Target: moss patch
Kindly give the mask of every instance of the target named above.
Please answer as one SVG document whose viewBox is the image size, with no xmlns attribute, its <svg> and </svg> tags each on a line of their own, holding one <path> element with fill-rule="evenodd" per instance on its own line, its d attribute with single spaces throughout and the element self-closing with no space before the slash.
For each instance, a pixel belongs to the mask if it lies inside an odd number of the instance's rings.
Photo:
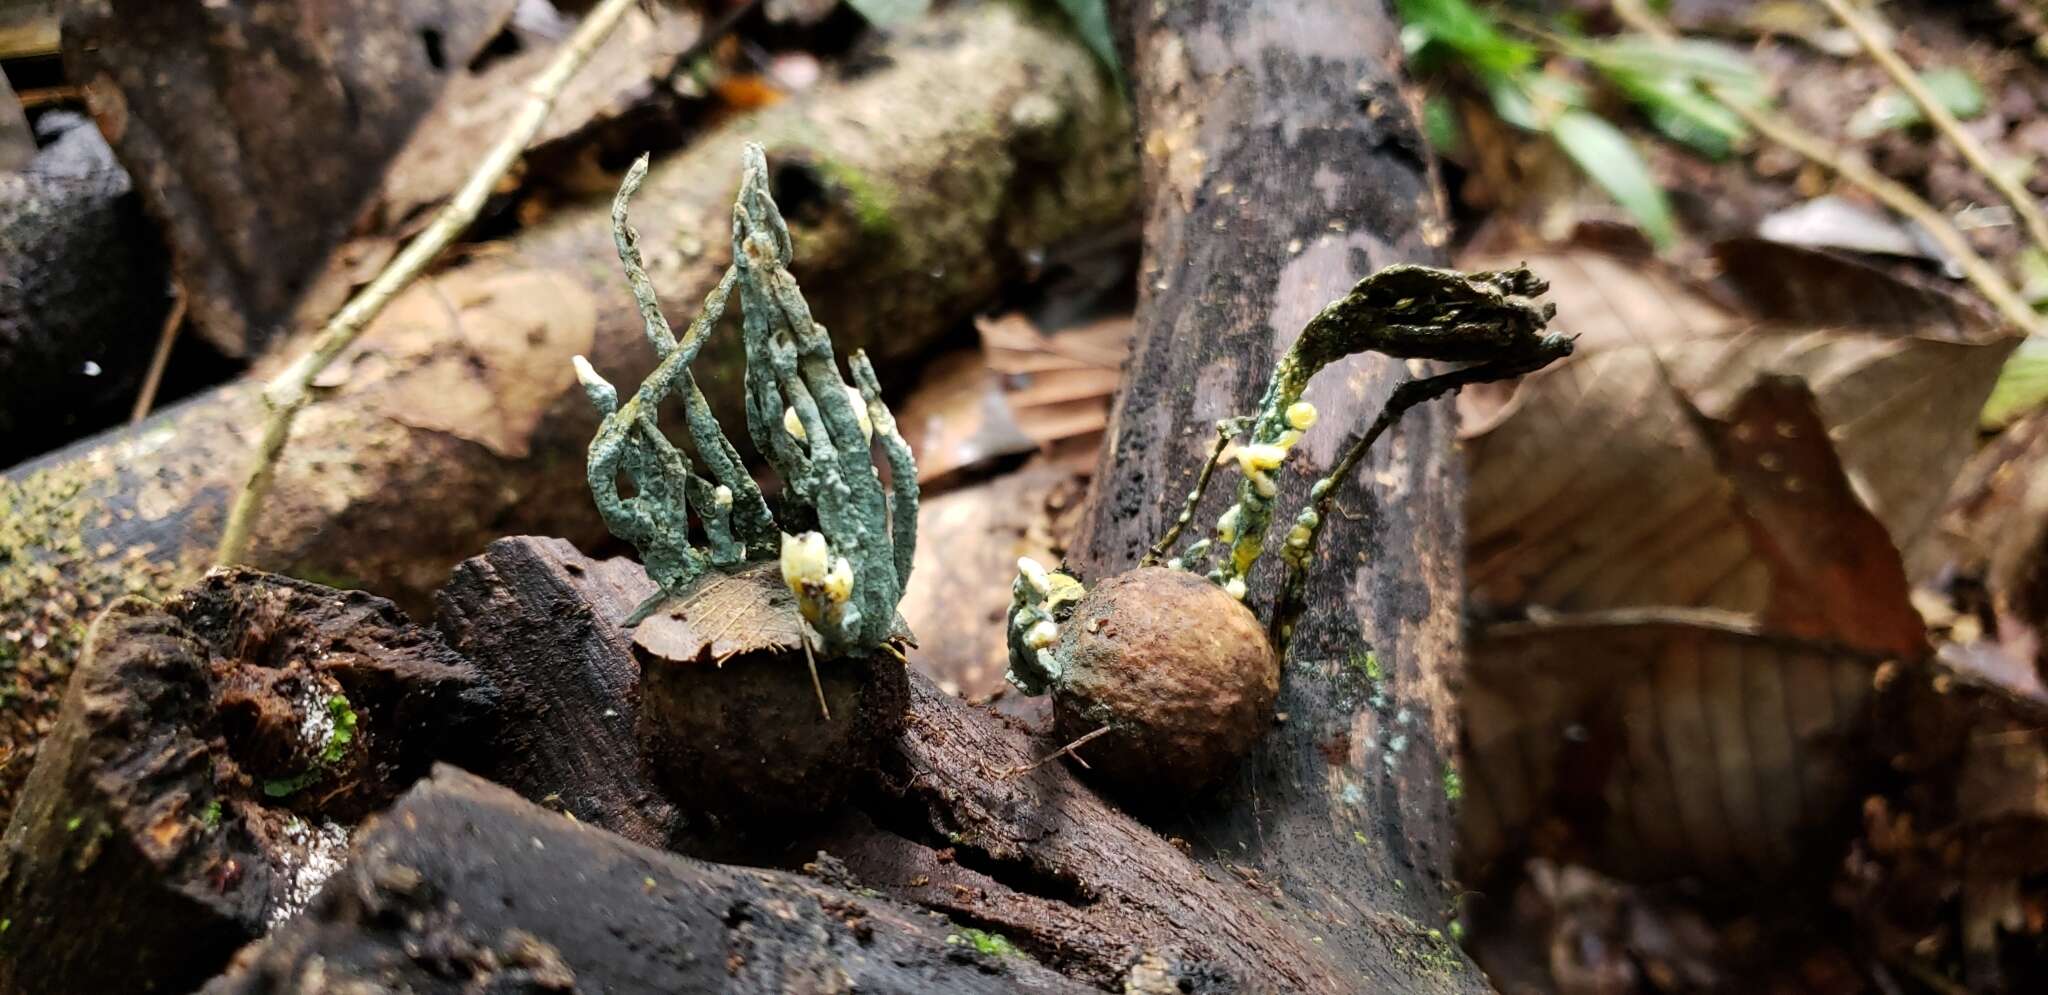
<svg viewBox="0 0 2048 995">
<path fill-rule="evenodd" d="M 862 171 L 834 159 L 824 158 L 815 165 L 819 172 L 832 186 L 842 192 L 860 231 L 871 236 L 886 237 L 895 233 L 897 225 L 895 217 L 896 197 L 894 192 Z"/>
<path fill-rule="evenodd" d="M 1024 956 L 1021 950 L 1001 934 L 969 928 L 948 935 L 946 942 L 952 945 L 968 945 L 981 954 L 997 958 L 1016 957 Z"/>
</svg>

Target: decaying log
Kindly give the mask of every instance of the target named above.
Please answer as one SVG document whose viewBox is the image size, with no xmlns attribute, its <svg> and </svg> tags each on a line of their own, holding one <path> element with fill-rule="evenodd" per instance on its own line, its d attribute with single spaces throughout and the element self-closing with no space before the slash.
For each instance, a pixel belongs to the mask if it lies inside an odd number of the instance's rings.
<svg viewBox="0 0 2048 995">
<path fill-rule="evenodd" d="M 1330 922 L 1299 927 L 1269 912 L 1275 894 L 1248 863 L 1206 866 L 1091 791 L 1058 762 L 1031 766 L 1052 749 L 987 709 L 962 704 L 912 673 L 907 731 L 883 757 L 880 779 L 843 809 L 785 823 L 781 840 L 738 840 L 677 813 L 689 799 L 665 800 L 632 745 L 637 714 L 635 636 L 618 625 L 654 586 L 631 561 L 587 559 L 559 540 L 516 536 L 462 566 L 443 596 L 443 631 L 506 691 L 504 730 L 482 768 L 522 794 L 584 822 L 700 856 L 782 864 L 822 850 L 844 863 L 856 883 L 986 930 L 1073 979 L 1118 988 L 1141 961 L 1154 975 L 1204 991 L 1263 990 L 1346 993 L 1357 983 L 1309 936 L 1335 937 L 1344 926 Z M 1418 943 L 1435 942 L 1397 915 L 1372 914 L 1350 925 Z M 1430 953 L 1440 971 L 1445 953 Z M 727 790 L 749 790 L 743 779 Z"/>
<path fill-rule="evenodd" d="M 131 404 L 167 301 L 162 249 L 123 170 L 97 129 L 76 114 L 44 114 L 40 130 L 58 135 L 19 171 L 0 172 L 0 466 L 7 466 L 117 421 Z"/>
<path fill-rule="evenodd" d="M 787 873 L 704 864 L 646 848 L 529 804 L 507 790 L 443 767 L 362 831 L 351 859 L 308 913 L 244 954 L 228 972 L 203 989 L 207 995 L 369 988 L 430 993 L 479 991 L 602 991 L 615 993 L 849 991 L 885 993 L 1079 992 L 1092 991 L 940 918 Z"/>
<path fill-rule="evenodd" d="M 219 572 L 159 609 L 136 597 L 118 602 L 96 621 L 58 722 L 0 844 L 0 992 L 21 993 L 188 991 L 219 970 L 235 949 L 301 909 L 336 863 L 351 824 L 392 800 L 435 760 L 479 742 L 492 696 L 473 669 L 382 599 L 243 570 Z"/>
<path fill-rule="evenodd" d="M 1437 260 L 1447 232 L 1411 104 L 1401 91 L 1398 28 L 1381 2 L 1245 3 L 1200 0 L 1134 4 L 1129 27 L 1148 196 L 1135 349 L 1100 466 L 1098 490 L 1069 560 L 1090 580 L 1130 568 L 1172 519 L 1204 460 L 1218 418 L 1254 411 L 1273 360 L 1315 313 L 1366 274 L 1392 262 Z M 1450 685 L 1459 662 L 1461 487 L 1451 455 L 1452 410 L 1439 402 L 1411 412 L 1341 489 L 1309 570 L 1305 606 L 1287 649 L 1277 725 L 1214 804 L 1198 804 L 1158 828 L 1188 842 L 1206 873 L 1257 882 L 1274 900 L 1255 914 L 1291 948 L 1313 951 L 1335 971 L 1304 979 L 1301 989 L 1410 991 L 1481 990 L 1485 982 L 1439 930 L 1453 904 L 1448 880 L 1457 711 Z M 1293 509 L 1407 371 L 1388 359 L 1360 356 L 1323 372 L 1306 393 L 1322 416 L 1288 460 L 1278 506 Z M 1249 603 L 1269 617 L 1282 570 L 1271 556 L 1251 578 Z M 1198 520 L 1210 522 L 1231 498 L 1215 487 Z"/>
<path fill-rule="evenodd" d="M 866 347 L 879 363 L 911 353 L 963 317 L 1035 250 L 1121 218 L 1135 190 L 1125 110 L 1085 47 L 1003 4 L 936 17 L 894 38 L 868 73 L 724 126 L 655 168 L 634 207 L 659 297 L 687 314 L 727 265 L 731 203 L 742 141 L 763 140 L 777 169 L 777 196 L 795 231 L 798 276 L 842 348 Z M 616 270 L 607 212 L 595 205 L 570 211 L 404 294 L 335 372 L 344 382 L 300 418 L 252 546 L 258 564 L 341 586 L 373 589 L 417 609 L 454 564 L 499 536 L 526 530 L 592 540 L 602 535 L 580 468 L 595 422 L 568 361 L 582 351 L 614 382 L 639 382 L 651 363 L 633 302 Z M 165 593 L 197 576 L 218 540 L 226 502 L 243 475 L 262 405 L 247 381 L 201 396 L 134 427 L 66 450 L 0 478 L 0 631 L 0 658 L 18 656 L 13 693 L 0 708 L 0 809 L 25 771 L 87 618 L 121 592 Z M 717 410 L 739 412 L 739 341 L 720 335 L 698 359 L 698 378 Z"/>
<path fill-rule="evenodd" d="M 86 87 L 89 103 L 158 218 L 164 222 L 197 330 L 230 356 L 251 355 L 284 324 L 296 302 L 379 188 L 386 166 L 445 87 L 501 29 L 517 0 L 363 0 L 342 6 L 293 0 L 187 6 L 134 0 L 91 0 L 67 5 L 63 33 L 67 72 Z"/>
<path fill-rule="evenodd" d="M 638 565 L 624 559 L 592 560 L 561 539 L 514 537 L 493 542 L 486 552 L 461 564 L 438 596 L 440 629 L 449 643 L 479 666 L 503 696 L 498 736 L 490 753 L 471 769 L 539 803 L 644 845 L 695 852 L 698 844 L 674 805 L 663 798 L 638 756 L 636 745 L 638 665 L 631 650 L 632 634 L 619 626 L 657 587 Z"/>
</svg>

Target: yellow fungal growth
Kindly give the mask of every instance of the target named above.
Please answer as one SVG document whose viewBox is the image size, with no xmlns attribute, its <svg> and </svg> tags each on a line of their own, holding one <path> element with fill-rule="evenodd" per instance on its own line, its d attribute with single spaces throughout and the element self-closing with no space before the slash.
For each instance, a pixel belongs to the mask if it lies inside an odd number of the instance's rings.
<svg viewBox="0 0 2048 995">
<path fill-rule="evenodd" d="M 865 440 L 872 441 L 874 430 L 874 425 L 869 407 L 857 388 L 849 385 L 843 387 L 849 404 L 855 413 L 858 424 Z M 784 408 L 783 427 L 790 436 L 799 441 L 805 441 L 807 436 L 801 420 L 793 406 Z"/>
<path fill-rule="evenodd" d="M 1031 626 L 1024 636 L 1024 642 L 1030 649 L 1039 650 L 1049 648 L 1057 642 L 1059 637 L 1058 626 L 1050 620 L 1041 620 Z"/>
<path fill-rule="evenodd" d="M 834 604 L 842 604 L 850 599 L 854 580 L 850 563 L 843 557 L 834 557 L 830 568 L 825 575 L 820 585 L 823 594 Z"/>
<path fill-rule="evenodd" d="M 1242 577 L 1233 577 L 1224 583 L 1223 589 L 1231 597 L 1239 601 L 1243 601 L 1247 593 L 1247 587 Z"/>
<path fill-rule="evenodd" d="M 844 559 L 833 557 L 824 536 L 816 531 L 794 536 L 783 533 L 780 562 L 781 572 L 786 585 L 796 597 L 802 614 L 813 623 L 819 622 L 828 603 L 835 606 L 844 602 L 851 591 L 851 572 Z M 841 589 L 836 598 L 831 593 L 836 586 Z"/>
<path fill-rule="evenodd" d="M 1056 571 L 1049 574 L 1045 600 L 1045 609 L 1050 612 L 1059 612 L 1067 605 L 1078 603 L 1087 593 L 1086 589 L 1079 580 L 1063 572 Z"/>
<path fill-rule="evenodd" d="M 1237 448 L 1236 458 L 1244 472 L 1248 475 L 1266 472 L 1280 467 L 1286 458 L 1288 449 L 1280 445 L 1270 444 L 1248 444 Z"/>
<path fill-rule="evenodd" d="M 1237 575 L 1246 575 L 1263 551 L 1263 537 L 1247 536 L 1244 540 L 1234 544 L 1231 551 L 1234 570 Z"/>
<path fill-rule="evenodd" d="M 1285 418 L 1288 425 L 1293 429 L 1299 432 L 1305 432 L 1315 424 L 1318 414 L 1316 407 L 1308 401 L 1298 401 L 1289 406 L 1285 412 Z"/>
<path fill-rule="evenodd" d="M 1286 545 L 1292 549 L 1307 549 L 1313 537 L 1313 529 L 1305 523 L 1298 523 L 1290 528 L 1286 538 Z"/>
<path fill-rule="evenodd" d="M 1218 541 L 1224 544 L 1229 544 L 1234 542 L 1236 538 L 1241 514 L 1241 504 L 1234 504 L 1219 517 L 1216 526 L 1216 536 Z"/>
<path fill-rule="evenodd" d="M 1048 593 L 1050 589 L 1049 573 L 1043 565 L 1031 557 L 1020 557 L 1017 561 L 1018 573 L 1035 592 L 1042 596 Z"/>
<path fill-rule="evenodd" d="M 823 535 L 814 531 L 795 535 L 783 534 L 780 563 L 784 580 L 794 591 L 802 583 L 820 581 L 829 569 L 830 550 Z"/>
</svg>

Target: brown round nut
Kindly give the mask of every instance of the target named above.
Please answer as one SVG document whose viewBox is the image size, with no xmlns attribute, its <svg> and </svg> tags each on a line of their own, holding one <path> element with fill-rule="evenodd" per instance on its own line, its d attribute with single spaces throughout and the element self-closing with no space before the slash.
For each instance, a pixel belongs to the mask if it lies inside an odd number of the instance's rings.
<svg viewBox="0 0 2048 995">
<path fill-rule="evenodd" d="M 1052 691 L 1056 731 L 1067 742 L 1109 725 L 1112 730 L 1075 751 L 1088 763 L 1088 774 L 1113 787 L 1139 796 L 1196 792 L 1221 780 L 1271 725 L 1280 676 L 1279 661 L 1254 613 L 1217 586 L 1186 571 L 1146 566 L 1097 583 L 1061 626 L 1058 654 L 1065 666 Z"/>
</svg>

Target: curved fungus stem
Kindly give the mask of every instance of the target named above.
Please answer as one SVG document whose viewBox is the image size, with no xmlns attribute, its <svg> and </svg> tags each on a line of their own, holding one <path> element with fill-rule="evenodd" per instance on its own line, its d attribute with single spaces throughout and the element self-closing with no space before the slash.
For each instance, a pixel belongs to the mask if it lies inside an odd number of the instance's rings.
<svg viewBox="0 0 2048 995">
<path fill-rule="evenodd" d="M 1140 560 L 1141 569 L 1165 560 L 1171 570 L 1199 569 L 1216 549 L 1224 555 L 1207 577 L 1235 599 L 1245 601 L 1252 569 L 1264 552 L 1279 492 L 1278 478 L 1297 443 L 1318 421 L 1317 408 L 1302 397 L 1314 376 L 1337 359 L 1368 351 L 1396 358 L 1468 364 L 1449 372 L 1402 382 L 1368 428 L 1352 440 L 1330 474 L 1315 483 L 1283 542 L 1288 574 L 1275 607 L 1272 642 L 1282 651 L 1299 605 L 1306 569 L 1336 488 L 1352 475 L 1368 450 L 1408 410 L 1466 385 L 1527 374 L 1571 353 L 1572 339 L 1544 331 L 1555 307 L 1538 299 L 1548 286 L 1525 268 L 1469 274 L 1426 266 L 1395 265 L 1368 276 L 1317 314 L 1275 366 L 1256 413 L 1219 420 L 1215 442 L 1178 516 Z M 1059 625 L 1066 620 L 1053 588 L 1063 581 L 1085 595 L 1077 580 L 1020 560 L 1008 628 L 1011 682 L 1028 694 L 1039 694 L 1063 680 L 1067 662 L 1059 658 Z M 1235 501 L 1220 512 L 1208 537 L 1194 542 L 1180 556 L 1170 556 L 1226 457 L 1233 457 L 1241 473 Z"/>
</svg>

